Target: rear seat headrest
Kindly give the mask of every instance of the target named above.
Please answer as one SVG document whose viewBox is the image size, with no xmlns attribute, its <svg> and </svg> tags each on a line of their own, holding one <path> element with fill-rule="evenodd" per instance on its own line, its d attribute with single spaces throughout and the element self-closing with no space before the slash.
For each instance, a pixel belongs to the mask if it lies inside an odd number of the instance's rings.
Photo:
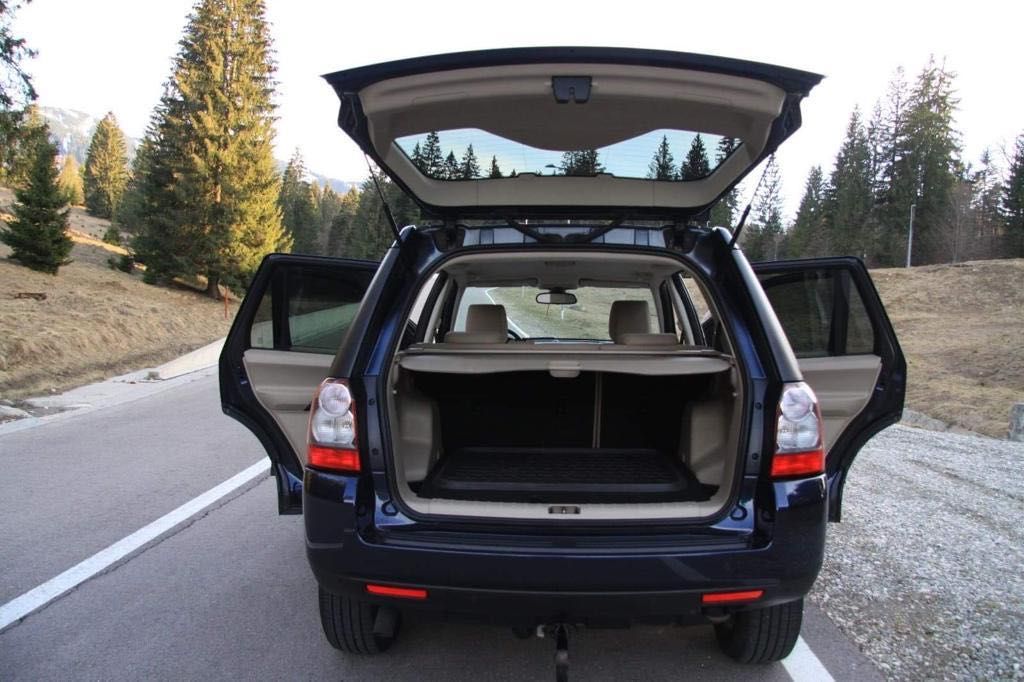
<svg viewBox="0 0 1024 682">
<path fill-rule="evenodd" d="M 615 343 L 623 343 L 622 338 L 624 334 L 645 334 L 650 332 L 648 310 L 648 305 L 646 301 L 638 300 L 617 300 L 612 303 L 609 314 L 609 333 L 611 340 Z"/>
<path fill-rule="evenodd" d="M 445 343 L 506 343 L 508 336 L 507 316 L 504 306 L 499 304 L 471 304 L 467 311 L 465 331 L 453 331 L 446 334 L 444 339 Z"/>
</svg>

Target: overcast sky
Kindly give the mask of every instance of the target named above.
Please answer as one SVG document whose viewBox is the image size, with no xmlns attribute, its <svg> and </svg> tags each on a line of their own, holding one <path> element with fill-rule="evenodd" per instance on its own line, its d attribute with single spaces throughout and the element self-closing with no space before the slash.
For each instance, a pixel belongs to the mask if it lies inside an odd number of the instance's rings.
<svg viewBox="0 0 1024 682">
<path fill-rule="evenodd" d="M 380 61 L 449 51 L 535 45 L 599 45 L 654 48 L 723 55 L 806 69 L 827 76 L 803 104 L 803 126 L 779 152 L 788 214 L 795 212 L 809 167 L 815 163 L 829 169 L 854 104 L 869 114 L 897 66 L 903 65 L 911 79 L 933 53 L 959 74 L 956 82 L 962 102 L 958 116 L 967 161 L 975 162 L 985 147 L 999 148 L 1024 131 L 1024 90 L 1021 86 L 1021 32 L 1024 4 L 1018 0 L 955 2 L 743 2 L 563 2 L 518 0 L 514 2 L 313 2 L 309 0 L 267 0 L 278 65 L 277 157 L 286 158 L 299 146 L 311 170 L 348 181 L 366 176 L 365 163 L 357 148 L 336 126 L 337 100 L 319 74 Z M 28 63 L 43 105 L 78 109 L 98 116 L 112 110 L 128 135 L 141 137 L 165 80 L 192 2 L 188 0 L 35 0 L 18 14 L 15 28 L 40 54 Z"/>
</svg>

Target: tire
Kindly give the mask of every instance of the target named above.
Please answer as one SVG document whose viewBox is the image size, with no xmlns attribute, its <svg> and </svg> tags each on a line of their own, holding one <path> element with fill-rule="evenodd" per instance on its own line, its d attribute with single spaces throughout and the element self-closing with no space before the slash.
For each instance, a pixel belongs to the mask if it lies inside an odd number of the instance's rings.
<svg viewBox="0 0 1024 682">
<path fill-rule="evenodd" d="M 789 655 L 795 645 L 800 633 L 803 610 L 803 599 L 764 608 L 738 612 L 732 615 L 727 622 L 715 625 L 716 637 L 720 648 L 727 656 L 741 663 L 763 664 L 779 661 Z"/>
<path fill-rule="evenodd" d="M 393 636 L 382 636 L 374 633 L 374 625 L 380 608 L 389 608 L 345 596 L 334 595 L 319 587 L 319 608 L 323 630 L 327 640 L 335 648 L 348 654 L 370 655 L 382 653 L 388 649 L 397 637 L 399 627 L 397 622 Z"/>
</svg>

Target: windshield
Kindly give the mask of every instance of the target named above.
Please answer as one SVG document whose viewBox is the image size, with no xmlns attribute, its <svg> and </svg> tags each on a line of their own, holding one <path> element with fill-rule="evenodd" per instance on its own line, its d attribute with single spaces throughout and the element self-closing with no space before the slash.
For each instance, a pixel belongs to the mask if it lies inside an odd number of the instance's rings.
<svg viewBox="0 0 1024 682">
<path fill-rule="evenodd" d="M 569 305 L 541 304 L 536 302 L 537 295 L 547 290 L 529 286 L 497 286 L 493 287 L 467 287 L 461 298 L 454 326 L 455 331 L 465 331 L 466 312 L 471 304 L 500 304 L 505 307 L 510 331 L 519 338 L 610 341 L 608 320 L 612 302 L 619 300 L 641 300 L 648 302 L 649 328 L 653 331 L 660 328 L 655 302 L 651 289 L 641 286 L 633 287 L 584 286 L 569 291 L 576 296 L 576 303 Z"/>
</svg>

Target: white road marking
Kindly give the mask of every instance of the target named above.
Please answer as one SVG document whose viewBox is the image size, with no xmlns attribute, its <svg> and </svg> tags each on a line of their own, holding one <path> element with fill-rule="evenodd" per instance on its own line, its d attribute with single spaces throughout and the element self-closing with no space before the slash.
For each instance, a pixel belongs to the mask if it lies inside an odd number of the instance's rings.
<svg viewBox="0 0 1024 682">
<path fill-rule="evenodd" d="M 269 459 L 262 460 L 133 533 L 109 546 L 55 577 L 12 600 L 0 606 L 0 631 L 37 610 L 51 601 L 124 559 L 154 540 L 200 513 L 217 501 L 260 476 L 265 476 L 269 470 Z"/>
<path fill-rule="evenodd" d="M 782 661 L 783 666 L 794 682 L 834 682 L 834 679 L 822 663 L 813 652 L 802 637 L 799 637 L 793 650 L 789 656 Z"/>
</svg>

